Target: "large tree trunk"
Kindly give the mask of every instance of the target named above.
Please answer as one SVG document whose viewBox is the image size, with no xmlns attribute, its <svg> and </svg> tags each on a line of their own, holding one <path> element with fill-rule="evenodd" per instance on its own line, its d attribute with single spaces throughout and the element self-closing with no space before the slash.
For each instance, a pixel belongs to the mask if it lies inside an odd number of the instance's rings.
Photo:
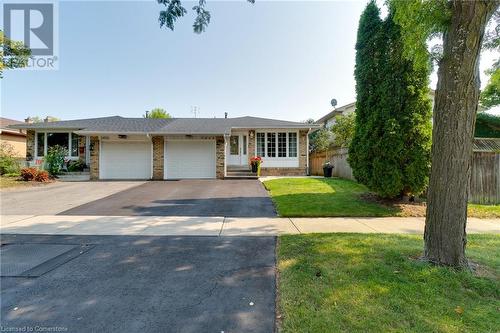
<svg viewBox="0 0 500 333">
<path fill-rule="evenodd" d="M 495 1 L 475 0 L 477 1 L 454 1 L 450 2 L 451 12 L 451 21 L 444 35 L 443 58 L 439 64 L 437 89 L 435 98 L 431 172 L 428 196 L 428 202 L 424 238 L 425 242 L 424 257 L 433 263 L 461 268 L 469 267 L 465 254 L 468 187 L 470 181 L 473 137 L 480 85 L 479 74 L 479 55 L 486 24 L 499 3 Z"/>
</svg>

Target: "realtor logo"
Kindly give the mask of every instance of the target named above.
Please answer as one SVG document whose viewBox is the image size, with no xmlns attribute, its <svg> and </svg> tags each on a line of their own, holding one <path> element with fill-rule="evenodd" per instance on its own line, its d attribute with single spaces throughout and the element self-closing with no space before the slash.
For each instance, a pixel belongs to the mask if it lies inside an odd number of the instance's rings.
<svg viewBox="0 0 500 333">
<path fill-rule="evenodd" d="M 3 30 L 6 36 L 10 41 L 22 43 L 31 50 L 31 56 L 27 69 L 54 69 L 57 59 L 57 17 L 56 4 L 51 2 L 35 3 L 12 2 L 3 4 Z"/>
</svg>

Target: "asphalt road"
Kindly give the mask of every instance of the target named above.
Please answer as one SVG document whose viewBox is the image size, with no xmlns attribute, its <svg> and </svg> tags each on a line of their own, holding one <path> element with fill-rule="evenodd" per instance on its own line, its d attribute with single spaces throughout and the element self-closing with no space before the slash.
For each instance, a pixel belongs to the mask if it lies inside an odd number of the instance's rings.
<svg viewBox="0 0 500 333">
<path fill-rule="evenodd" d="M 273 204 L 261 182 L 257 180 L 181 180 L 179 181 L 161 181 L 147 182 L 141 185 L 115 193 L 106 197 L 63 211 L 58 215 L 88 215 L 111 216 L 215 216 L 238 217 L 275 217 L 276 213 Z"/>
<path fill-rule="evenodd" d="M 2 243 L 91 244 L 95 246 L 73 259 L 36 278 L 1 277 L 1 326 L 5 329 L 15 327 L 58 327 L 67 332 L 260 332 L 273 332 L 275 311 L 275 237 L 155 237 L 133 236 L 60 236 L 2 235 Z"/>
</svg>

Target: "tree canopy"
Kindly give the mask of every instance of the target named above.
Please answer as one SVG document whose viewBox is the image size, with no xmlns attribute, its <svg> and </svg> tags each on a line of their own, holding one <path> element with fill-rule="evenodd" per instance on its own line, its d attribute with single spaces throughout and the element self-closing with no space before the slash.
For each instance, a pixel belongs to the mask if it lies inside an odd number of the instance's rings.
<svg viewBox="0 0 500 333">
<path fill-rule="evenodd" d="M 487 84 L 481 93 L 480 98 L 481 107 L 482 106 L 488 109 L 495 106 L 500 105 L 500 66 L 498 66 L 488 72 L 492 74 L 491 75 Z"/>
<path fill-rule="evenodd" d="M 155 118 L 162 119 L 171 118 L 171 115 L 161 108 L 154 108 L 153 110 L 147 111 L 143 117 L 146 118 Z"/>
<path fill-rule="evenodd" d="M 173 31 L 177 20 L 187 14 L 187 10 L 183 5 L 181 0 L 157 0 L 160 5 L 164 5 L 165 9 L 160 12 L 159 17 L 160 27 L 165 27 Z M 210 12 L 206 8 L 206 0 L 198 0 L 198 3 L 192 9 L 196 15 L 193 25 L 193 29 L 195 33 L 201 33 L 205 31 L 207 26 L 210 22 L 211 16 Z M 256 1 L 254 0 L 247 0 L 248 2 L 253 3 Z"/>
<path fill-rule="evenodd" d="M 0 71 L 0 78 L 3 78 L 3 71 L 6 69 L 10 69 L 26 67 L 28 65 L 28 61 L 31 55 L 31 50 L 25 46 L 22 42 L 17 41 L 13 41 L 8 38 L 4 35 L 4 31 L 0 30 L 0 48 L 1 52 Z"/>
</svg>

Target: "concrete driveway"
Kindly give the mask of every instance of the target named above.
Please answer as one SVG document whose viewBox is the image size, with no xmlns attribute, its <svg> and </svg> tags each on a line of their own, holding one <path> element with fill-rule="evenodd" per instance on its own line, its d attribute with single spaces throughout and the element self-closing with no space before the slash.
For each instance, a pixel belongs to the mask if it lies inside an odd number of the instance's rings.
<svg viewBox="0 0 500 333">
<path fill-rule="evenodd" d="M 146 183 L 139 181 L 112 181 L 110 182 L 62 182 L 52 185 L 29 188 L 4 190 L 0 191 L 0 211 L 1 215 L 53 215 L 77 206 L 109 196 L 115 193 L 136 187 Z"/>
<path fill-rule="evenodd" d="M 135 187 L 118 192 L 104 198 L 99 199 L 59 213 L 59 215 L 97 216 L 199 216 L 240 217 L 275 217 L 276 213 L 273 204 L 261 182 L 257 180 L 181 180 L 179 181 L 161 181 L 147 182 Z"/>
<path fill-rule="evenodd" d="M 118 236 L 70 236 L 2 235 L 2 273 L 9 271 L 5 264 L 19 262 L 12 246 L 29 245 L 32 252 L 16 253 L 24 256 L 25 262 L 35 262 L 29 256 L 43 253 L 45 262 L 30 271 L 32 277 L 1 277 L 1 329 L 24 327 L 48 329 L 69 332 L 273 332 L 275 313 L 275 237 L 176 237 Z M 62 248 L 57 257 L 49 259 L 43 245 Z M 70 257 L 62 251 L 73 247 L 77 248 Z M 32 250 L 39 245 L 40 251 Z M 86 249 L 78 252 L 83 245 Z"/>
</svg>

